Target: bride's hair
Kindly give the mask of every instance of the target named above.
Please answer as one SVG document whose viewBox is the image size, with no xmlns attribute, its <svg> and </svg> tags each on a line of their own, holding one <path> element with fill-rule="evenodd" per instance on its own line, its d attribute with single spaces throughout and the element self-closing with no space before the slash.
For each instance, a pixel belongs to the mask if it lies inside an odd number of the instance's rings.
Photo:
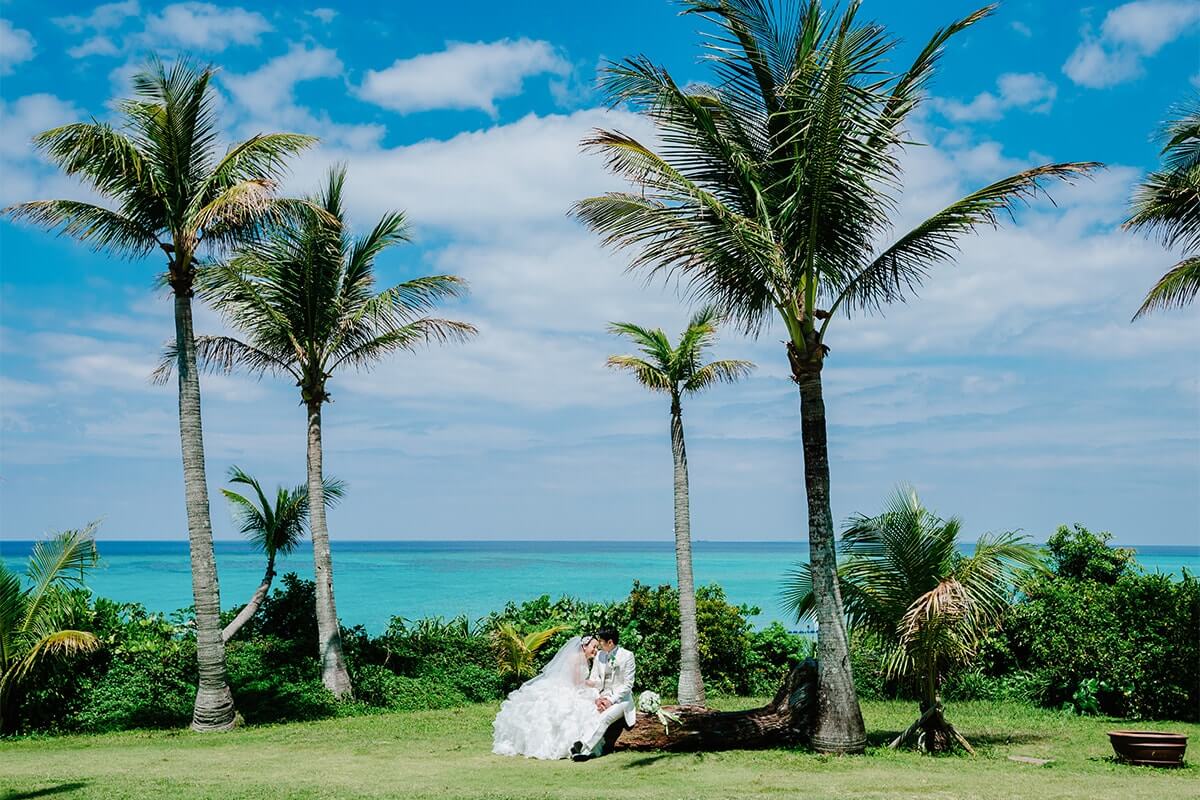
<svg viewBox="0 0 1200 800">
<path fill-rule="evenodd" d="M 596 638 L 592 635 L 584 635 L 580 640 L 580 648 L 585 647 L 592 642 Z"/>
</svg>

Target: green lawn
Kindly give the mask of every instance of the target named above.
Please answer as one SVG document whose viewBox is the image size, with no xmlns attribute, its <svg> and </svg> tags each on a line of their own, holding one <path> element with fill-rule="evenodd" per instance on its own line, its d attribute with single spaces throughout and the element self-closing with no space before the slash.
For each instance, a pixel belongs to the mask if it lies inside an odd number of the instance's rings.
<svg viewBox="0 0 1200 800">
<path fill-rule="evenodd" d="M 883 749 L 882 744 L 911 721 L 915 707 L 908 703 L 870 702 L 863 705 L 873 746 L 866 756 L 836 758 L 789 750 L 698 754 L 619 754 L 582 764 L 504 758 L 490 754 L 491 705 L 445 711 L 402 713 L 240 729 L 230 734 L 203 736 L 181 731 L 132 732 L 108 735 L 0 741 L 0 796 L 7 798 L 160 798 L 422 798 L 732 798 L 736 797 L 877 798 L 1119 798 L 1125 800 L 1200 797 L 1200 766 L 1171 771 L 1129 767 L 1113 762 L 1105 730 L 1132 726 L 1122 721 L 1072 717 L 1018 706 L 981 703 L 952 705 L 949 718 L 977 746 L 979 756 L 928 757 Z M 1151 723 L 1137 726 L 1186 732 L 1200 748 L 1200 725 Z M 1029 766 L 1008 761 L 1009 754 L 1055 759 L 1049 766 Z M 726 707 L 743 707 L 751 701 L 731 701 Z"/>
</svg>

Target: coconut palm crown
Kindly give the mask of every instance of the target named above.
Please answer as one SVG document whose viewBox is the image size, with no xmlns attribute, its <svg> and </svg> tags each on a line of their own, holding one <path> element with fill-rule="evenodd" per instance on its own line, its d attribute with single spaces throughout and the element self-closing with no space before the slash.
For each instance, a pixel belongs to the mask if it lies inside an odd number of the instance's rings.
<svg viewBox="0 0 1200 800">
<path fill-rule="evenodd" d="M 1126 228 L 1156 235 L 1167 248 L 1179 247 L 1187 255 L 1161 278 L 1149 292 L 1135 315 L 1135 319 L 1155 310 L 1183 307 L 1193 302 L 1200 291 L 1200 103 L 1195 102 L 1180 109 L 1178 118 L 1168 123 L 1163 130 L 1162 168 L 1150 174 L 1136 191 L 1131 204 L 1131 215 L 1125 224 Z"/>
<path fill-rule="evenodd" d="M 627 355 L 610 356 L 607 363 L 610 367 L 631 372 L 639 383 L 652 391 L 668 394 L 671 400 L 671 437 L 674 466 L 674 509 L 677 577 L 680 601 L 680 636 L 681 652 L 680 675 L 677 695 L 682 705 L 704 706 L 706 698 L 700 664 L 690 532 L 689 484 L 681 401 L 682 396 L 699 392 L 719 383 L 732 383 L 749 374 L 754 365 L 744 360 L 722 360 L 704 363 L 705 353 L 715 344 L 719 314 L 714 307 L 704 307 L 692 316 L 677 345 L 673 345 L 661 329 L 647 329 L 631 323 L 612 323 L 609 332 L 629 338 L 641 351 L 641 356 Z"/>
<path fill-rule="evenodd" d="M 196 339 L 198 359 L 206 368 L 228 371 L 238 367 L 255 374 L 272 373 L 293 377 L 307 412 L 308 489 L 316 584 L 316 605 L 323 683 L 339 698 L 351 697 L 352 689 L 343 651 L 333 592 L 332 564 L 325 510 L 322 441 L 322 407 L 331 400 L 327 382 L 338 369 L 367 369 L 394 352 L 413 350 L 427 343 L 464 339 L 475 333 L 473 325 L 425 315 L 444 300 L 462 295 L 466 283 L 451 275 L 419 277 L 376 291 L 375 261 L 382 252 L 409 239 L 405 215 L 398 211 L 387 213 L 365 235 L 351 236 L 344 207 L 345 168 L 331 168 L 323 192 L 299 205 L 288 219 L 268 227 L 256 241 L 238 249 L 232 257 L 204 270 L 199 281 L 201 292 L 243 336 L 206 336 Z M 169 348 L 157 377 L 165 380 L 174 358 Z"/>
<path fill-rule="evenodd" d="M 885 670 L 890 679 L 912 679 L 921 696 L 921 716 L 912 727 L 893 742 L 894 747 L 920 729 L 922 747 L 933 751 L 949 749 L 956 742 L 971 747 L 944 718 L 938 688 L 950 667 L 970 662 L 983 636 L 998 626 L 1012 602 L 1014 589 L 1025 569 L 1046 569 L 1037 548 L 1016 533 L 984 534 L 969 557 L 958 551 L 962 522 L 959 518 L 941 519 L 924 507 L 912 486 L 899 487 L 882 513 L 876 516 L 856 515 L 850 519 L 841 539 L 842 564 L 839 570 L 840 588 L 848 623 L 872 634 L 886 647 Z M 799 620 L 813 619 L 815 607 L 812 572 L 803 562 L 788 575 L 783 594 L 785 607 Z"/>
<path fill-rule="evenodd" d="M 900 153 L 911 141 L 907 122 L 923 100 L 946 43 L 991 13 L 988 6 L 935 32 L 906 70 L 894 70 L 896 39 L 881 26 L 860 18 L 858 1 L 830 10 L 817 0 L 688 0 L 683 7 L 711 24 L 706 45 L 713 83 L 681 83 L 644 55 L 608 65 L 600 81 L 612 104 L 630 108 L 655 124 L 657 140 L 646 143 L 618 130 L 597 130 L 583 142 L 635 188 L 580 200 L 574 212 L 610 246 L 629 249 L 632 269 L 677 282 L 751 333 L 761 333 L 773 318 L 784 324 L 788 360 L 800 393 L 810 559 L 814 569 L 819 626 L 817 715 L 812 742 L 822 752 L 862 752 L 867 740 L 853 684 L 836 573 L 822 376 L 832 321 L 906 299 L 938 264 L 952 261 L 961 239 L 981 226 L 996 226 L 1003 215 L 1038 194 L 1046 181 L 1074 179 L 1099 165 L 1088 163 L 1046 164 L 1006 177 L 957 200 L 897 237 L 891 227 L 902 179 Z"/>
<path fill-rule="evenodd" d="M 38 135 L 33 142 L 49 160 L 108 201 L 107 206 L 78 200 L 39 200 L 10 206 L 3 213 L 85 242 L 102 251 L 133 259 L 161 251 L 166 259 L 165 281 L 174 297 L 179 417 L 197 639 L 198 684 L 192 727 L 199 731 L 224 731 L 234 727 L 235 708 L 227 680 L 220 622 L 220 599 L 212 540 L 192 315 L 192 296 L 202 248 L 223 250 L 253 235 L 263 222 L 284 213 L 292 203 L 278 200 L 273 191 L 289 157 L 315 142 L 315 138 L 289 133 L 258 134 L 222 150 L 216 100 L 211 84 L 214 70 L 182 57 L 169 66 L 154 56 L 132 79 L 133 96 L 117 103 L 118 125 L 93 120 L 61 126 Z"/>
</svg>

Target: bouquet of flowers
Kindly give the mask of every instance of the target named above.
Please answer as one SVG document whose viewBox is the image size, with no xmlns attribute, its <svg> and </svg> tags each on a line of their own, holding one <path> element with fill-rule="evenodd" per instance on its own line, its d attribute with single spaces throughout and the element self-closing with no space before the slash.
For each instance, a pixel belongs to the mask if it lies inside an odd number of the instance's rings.
<svg viewBox="0 0 1200 800">
<path fill-rule="evenodd" d="M 643 691 L 639 697 L 637 707 L 639 711 L 655 715 L 664 727 L 664 731 L 669 735 L 669 720 L 679 724 L 682 720 L 677 715 L 662 708 L 660 695 L 652 691 Z"/>
</svg>

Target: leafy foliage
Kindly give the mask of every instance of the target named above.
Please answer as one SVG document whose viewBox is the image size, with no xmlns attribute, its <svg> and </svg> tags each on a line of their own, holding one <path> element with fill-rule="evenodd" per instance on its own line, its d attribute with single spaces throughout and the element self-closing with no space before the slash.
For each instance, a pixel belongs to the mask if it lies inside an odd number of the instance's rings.
<svg viewBox="0 0 1200 800">
<path fill-rule="evenodd" d="M 1193 101 L 1177 110 L 1177 117 L 1163 127 L 1162 167 L 1149 175 L 1137 189 L 1131 202 L 1131 215 L 1124 225 L 1128 228 L 1155 235 L 1168 248 L 1179 247 L 1188 255 L 1165 274 L 1149 292 L 1133 319 L 1156 310 L 1189 305 L 1200 292 L 1200 102 Z"/>
<path fill-rule="evenodd" d="M 223 155 L 217 150 L 220 137 L 215 94 L 210 86 L 215 70 L 181 57 L 168 66 L 154 55 L 132 79 L 134 95 L 118 103 L 119 127 L 96 121 L 74 123 L 46 131 L 33 138 L 36 146 L 67 174 L 80 179 L 117 205 L 112 209 L 71 199 L 26 202 L 4 209 L 6 214 L 84 241 L 103 251 L 137 258 L 159 249 L 167 253 L 170 267 L 168 280 L 178 292 L 189 291 L 197 270 L 195 255 L 202 242 L 221 250 L 241 241 L 267 221 L 285 213 L 292 204 L 274 199 L 273 190 L 290 157 L 317 141 L 312 137 L 288 133 L 260 134 L 232 145 Z"/>
<path fill-rule="evenodd" d="M 692 316 L 677 345 L 672 345 L 666 334 L 660 329 L 648 329 L 629 322 L 611 323 L 608 332 L 629 338 L 640 349 L 642 356 L 622 355 L 608 357 L 608 367 L 631 372 L 640 384 L 651 390 L 669 394 L 675 404 L 684 395 L 698 392 L 719 383 L 732 383 L 749 374 L 753 367 L 752 362 L 740 360 L 721 360 L 704 364 L 704 356 L 715 342 L 719 316 L 713 307 L 705 307 Z"/>
<path fill-rule="evenodd" d="M 498 625 L 492 632 L 492 638 L 497 654 L 497 660 L 502 677 L 523 679 L 532 677 L 536 672 L 534 667 L 536 654 L 556 635 L 569 629 L 566 625 L 557 625 L 523 634 L 511 623 L 506 622 Z"/>
<path fill-rule="evenodd" d="M 786 325 L 792 347 L 817 359 L 831 315 L 817 309 L 865 310 L 902 299 L 924 280 L 932 266 L 953 259 L 959 239 L 983 225 L 997 225 L 1001 216 L 1038 193 L 1046 180 L 1070 179 L 1088 172 L 1094 164 L 1049 164 L 999 180 L 955 202 L 886 245 L 901 175 L 899 154 L 911 142 L 906 123 L 922 102 L 946 41 L 990 14 L 990 6 L 936 32 L 907 70 L 894 71 L 889 62 L 899 41 L 877 24 L 860 20 L 858 3 L 828 10 L 818 2 L 768 4 L 757 0 L 687 0 L 685 8 L 711 25 L 704 44 L 714 81 L 683 85 L 644 55 L 607 65 L 600 82 L 613 105 L 627 105 L 655 125 L 659 140 L 653 147 L 617 131 L 596 131 L 583 142 L 636 189 L 588 198 L 576 204 L 575 213 L 610 245 L 633 250 L 633 267 L 683 282 L 695 294 L 750 331 L 759 331 L 776 312 Z"/>
<path fill-rule="evenodd" d="M 1034 577 L 1023 586 L 1024 599 L 1012 610 L 990 672 L 996 675 L 1028 670 L 1037 689 L 1037 700 L 1046 705 L 1088 709 L 1094 706 L 1104 713 L 1136 717 L 1197 719 L 1200 709 L 1200 580 L 1186 572 L 1182 580 L 1172 580 L 1170 576 L 1137 572 L 1125 553 L 1112 549 L 1104 556 L 1109 533 L 1094 534 L 1077 525 L 1073 531 L 1060 527 L 1052 551 L 1060 552 L 1057 569 L 1050 575 Z M 1085 560 L 1068 556 L 1081 552 L 1094 554 Z"/>
<path fill-rule="evenodd" d="M 203 270 L 199 281 L 202 294 L 246 337 L 208 336 L 197 338 L 197 357 L 206 368 L 228 371 L 236 366 L 256 374 L 287 374 L 295 379 L 306 404 L 327 402 L 326 380 L 340 367 L 365 368 L 393 352 L 413 349 L 430 342 L 465 339 L 476 332 L 468 323 L 424 316 L 442 301 L 460 296 L 466 287 L 461 279 L 447 275 L 416 278 L 376 292 L 375 260 L 386 249 L 409 240 L 408 227 L 403 212 L 388 212 L 362 237 L 351 237 L 344 207 L 345 168 L 331 169 L 324 190 L 297 208 L 291 215 L 266 228 L 262 236 L 239 249 L 233 257 Z M 162 381 L 169 375 L 176 353 L 168 347 L 155 378 Z"/>
<path fill-rule="evenodd" d="M 1060 578 L 1081 581 L 1092 581 L 1110 585 L 1114 584 L 1123 576 L 1136 572 L 1135 554 L 1131 549 L 1111 547 L 1108 543 L 1113 536 L 1108 532 L 1094 533 L 1077 523 L 1073 528 L 1062 525 L 1047 540 L 1046 547 L 1048 564 L 1053 574 Z"/>
<path fill-rule="evenodd" d="M 887 646 L 886 676 L 893 679 L 914 676 L 927 687 L 924 696 L 933 703 L 939 681 L 954 666 L 970 662 L 975 657 L 981 639 L 998 626 L 1009 606 L 1022 568 L 1043 568 L 1036 549 L 1012 533 L 981 536 L 971 557 L 958 552 L 959 519 L 942 520 L 924 507 L 912 487 L 900 487 L 881 516 L 857 515 L 851 519 L 842 537 L 843 562 L 839 575 L 848 623 L 871 634 Z M 811 616 L 814 608 L 811 573 L 806 563 L 793 570 L 785 587 L 785 602 L 800 620 Z"/>
<path fill-rule="evenodd" d="M 255 494 L 251 499 L 233 490 L 222 488 L 222 493 L 230 503 L 240 532 L 273 562 L 276 555 L 287 555 L 296 548 L 304 536 L 309 515 L 308 485 L 302 484 L 290 489 L 282 486 L 277 487 L 274 502 L 270 501 L 257 480 L 238 467 L 233 465 L 229 472 L 229 482 L 248 486 Z M 327 505 L 334 506 L 344 497 L 345 483 L 337 479 L 325 478 L 324 497 Z"/>
<path fill-rule="evenodd" d="M 6 710 L 14 693 L 50 659 L 68 659 L 96 650 L 102 643 L 92 632 L 79 629 L 82 615 L 78 594 L 69 590 L 81 587 L 86 571 L 97 563 L 98 558 L 94 540 L 95 522 L 82 529 L 65 531 L 47 540 L 36 542 L 25 571 L 29 585 L 23 588 L 21 578 L 0 561 L 0 730 L 7 724 Z"/>
</svg>

